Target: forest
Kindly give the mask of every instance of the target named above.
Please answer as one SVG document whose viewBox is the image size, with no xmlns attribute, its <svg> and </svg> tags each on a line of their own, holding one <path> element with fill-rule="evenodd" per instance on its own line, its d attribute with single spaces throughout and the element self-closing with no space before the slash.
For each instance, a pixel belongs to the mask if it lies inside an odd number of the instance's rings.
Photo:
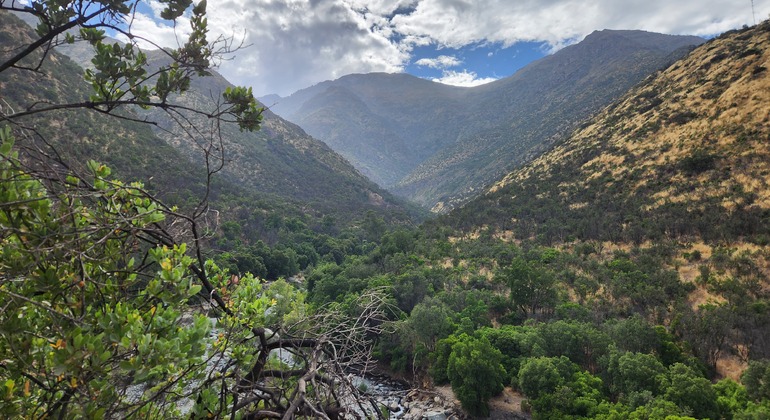
<svg viewBox="0 0 770 420">
<path fill-rule="evenodd" d="M 166 51 L 170 64 L 152 69 L 135 44 L 112 44 L 103 29 L 131 32 L 117 23 L 132 10 L 127 3 L 35 1 L 28 7 L 0 2 L 0 23 L 16 25 L 8 11 L 30 14 L 41 23 L 26 36 L 0 30 L 3 42 L 16 42 L 20 48 L 0 53 L 0 81 L 8 106 L 0 109 L 0 418 L 389 418 L 388 410 L 351 379 L 351 373 L 384 372 L 417 388 L 449 385 L 468 417 L 489 417 L 489 402 L 507 388 L 524 398 L 519 415 L 539 419 L 770 419 L 770 298 L 767 281 L 770 237 L 770 211 L 758 205 L 761 193 L 734 184 L 698 201 L 657 203 L 657 189 L 667 177 L 719 184 L 729 154 L 745 158 L 768 141 L 767 124 L 726 132 L 736 142 L 729 153 L 707 142 L 708 149 L 685 148 L 681 159 L 650 170 L 658 176 L 632 195 L 611 169 L 593 168 L 601 153 L 622 153 L 613 139 L 630 133 L 639 141 L 665 127 L 695 123 L 698 113 L 671 112 L 632 132 L 622 123 L 671 103 L 655 85 L 604 112 L 593 124 L 609 128 L 601 134 L 584 125 L 601 147 L 555 146 L 549 153 L 571 157 L 532 169 L 447 215 L 429 218 L 412 207 L 318 212 L 299 202 L 247 191 L 219 173 L 225 164 L 221 126 L 258 131 L 265 111 L 246 87 L 227 88 L 216 110 L 192 109 L 172 99 L 189 91 L 192 79 L 209 76 L 211 62 L 231 46 L 206 39 L 206 2 L 164 1 L 164 18 L 172 22 L 186 12 L 192 16 L 190 38 L 176 50 Z M 165 191 L 162 159 L 130 171 L 138 152 L 154 155 L 141 140 L 118 147 L 117 176 L 101 154 L 94 124 L 108 120 L 115 138 L 135 129 L 155 141 L 143 111 L 155 109 L 192 137 L 202 165 Z M 94 68 L 85 72 L 89 98 L 67 97 L 66 78 L 56 79 L 57 45 L 85 42 L 95 48 Z M 735 49 L 737 41 L 758 42 L 767 48 L 770 22 L 721 36 L 699 48 L 730 48 L 741 60 L 759 60 L 767 50 Z M 81 143 L 54 134 L 62 119 L 73 119 L 82 132 Z M 31 96 L 29 73 L 52 86 L 44 101 Z M 734 67 L 764 81 L 768 73 L 752 63 Z M 647 168 L 628 167 L 627 182 L 638 182 Z M 722 204 L 727 193 L 736 204 L 726 213 Z M 197 118 L 212 122 L 205 127 L 185 125 Z"/>
</svg>

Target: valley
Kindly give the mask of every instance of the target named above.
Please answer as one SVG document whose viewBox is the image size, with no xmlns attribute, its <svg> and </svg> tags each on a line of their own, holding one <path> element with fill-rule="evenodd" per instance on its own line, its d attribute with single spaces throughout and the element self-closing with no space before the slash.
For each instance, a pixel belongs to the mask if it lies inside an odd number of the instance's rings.
<svg viewBox="0 0 770 420">
<path fill-rule="evenodd" d="M 69 37 L 44 37 L 67 28 L 68 18 L 49 6 L 15 11 L 43 24 L 34 31 L 0 5 L 0 45 L 16 46 L 0 51 L 0 277 L 0 418 L 354 418 L 361 413 L 373 418 L 694 419 L 762 419 L 770 413 L 770 20 L 710 38 L 603 29 L 500 80 L 475 87 L 448 86 L 406 74 L 375 73 L 346 75 L 285 96 L 265 96 L 258 103 L 249 89 L 233 85 L 209 65 L 218 58 L 204 37 L 206 2 L 176 10 L 170 2 L 164 20 L 184 12 L 192 33 L 177 49 L 141 51 L 84 29 Z M 109 16 L 98 15 L 90 24 L 110 26 Z M 385 377 L 399 378 L 398 385 L 380 387 Z"/>
</svg>

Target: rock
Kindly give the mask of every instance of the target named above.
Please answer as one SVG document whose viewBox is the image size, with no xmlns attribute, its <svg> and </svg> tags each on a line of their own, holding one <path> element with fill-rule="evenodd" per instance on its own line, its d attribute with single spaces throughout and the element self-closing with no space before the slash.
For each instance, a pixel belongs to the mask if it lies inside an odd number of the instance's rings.
<svg viewBox="0 0 770 420">
<path fill-rule="evenodd" d="M 430 411 L 423 414 L 423 418 L 426 420 L 447 420 L 447 417 L 444 412 L 432 411 Z"/>
</svg>

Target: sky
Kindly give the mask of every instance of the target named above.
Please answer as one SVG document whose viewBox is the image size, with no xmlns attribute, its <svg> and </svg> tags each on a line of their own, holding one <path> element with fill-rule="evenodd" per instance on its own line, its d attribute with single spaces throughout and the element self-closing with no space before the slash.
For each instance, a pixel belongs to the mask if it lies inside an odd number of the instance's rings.
<svg viewBox="0 0 770 420">
<path fill-rule="evenodd" d="M 219 63 L 219 72 L 236 85 L 252 86 L 256 95 L 261 96 L 273 93 L 285 96 L 305 87 L 353 73 L 384 72 L 404 72 L 441 83 L 462 86 L 474 86 L 509 76 L 528 63 L 579 41 L 597 29 L 637 29 L 670 34 L 697 35 L 707 37 L 767 19 L 770 15 L 770 0 L 595 0 L 207 0 L 209 41 L 222 37 L 242 47 Z M 186 34 L 189 23 L 183 16 L 175 25 L 168 25 L 158 17 L 163 7 L 157 0 L 148 0 L 148 6 L 139 9 L 131 23 L 134 32 L 164 47 L 174 47 Z"/>
</svg>

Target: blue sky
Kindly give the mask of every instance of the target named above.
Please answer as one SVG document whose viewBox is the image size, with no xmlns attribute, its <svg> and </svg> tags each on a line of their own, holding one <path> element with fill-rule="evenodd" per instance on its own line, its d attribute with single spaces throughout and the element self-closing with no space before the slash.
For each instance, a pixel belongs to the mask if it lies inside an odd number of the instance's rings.
<svg viewBox="0 0 770 420">
<path fill-rule="evenodd" d="M 710 36 L 770 17 L 770 0 L 535 0 L 208 0 L 209 41 L 220 37 L 242 47 L 220 64 L 219 71 L 234 84 L 252 86 L 256 95 L 275 93 L 285 96 L 305 87 L 353 73 L 384 72 L 404 72 L 446 84 L 473 86 L 508 76 L 531 61 L 578 41 L 597 29 L 637 29 L 663 33 Z M 173 27 L 157 18 L 163 6 L 156 0 L 147 0 L 148 7 L 139 10 L 132 22 L 133 31 L 153 41 L 158 46 L 175 46 L 185 35 L 189 24 L 183 16 Z"/>
<path fill-rule="evenodd" d="M 454 84 L 480 84 L 509 76 L 532 61 L 541 58 L 550 53 L 551 47 L 547 42 L 530 42 L 522 41 L 507 47 L 500 43 L 478 43 L 456 48 L 441 48 L 434 45 L 417 47 L 412 52 L 412 58 L 404 67 L 405 72 L 422 78 Z"/>
</svg>

